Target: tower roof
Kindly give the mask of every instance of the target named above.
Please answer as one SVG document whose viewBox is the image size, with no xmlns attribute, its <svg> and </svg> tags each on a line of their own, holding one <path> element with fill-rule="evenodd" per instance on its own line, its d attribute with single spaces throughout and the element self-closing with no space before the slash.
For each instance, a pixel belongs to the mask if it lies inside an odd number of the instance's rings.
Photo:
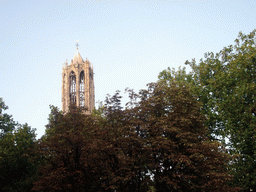
<svg viewBox="0 0 256 192">
<path fill-rule="evenodd" d="M 78 51 L 77 49 L 77 53 L 75 55 L 73 59 L 73 63 L 76 64 L 76 63 L 80 64 L 84 63 L 84 62 L 79 52 Z"/>
</svg>

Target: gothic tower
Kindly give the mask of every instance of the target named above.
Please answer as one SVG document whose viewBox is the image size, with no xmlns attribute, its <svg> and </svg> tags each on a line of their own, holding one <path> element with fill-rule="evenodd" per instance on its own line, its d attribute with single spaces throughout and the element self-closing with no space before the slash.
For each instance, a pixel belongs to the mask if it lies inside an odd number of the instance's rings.
<svg viewBox="0 0 256 192">
<path fill-rule="evenodd" d="M 73 103 L 77 106 L 82 107 L 84 107 L 88 109 L 87 114 L 91 113 L 95 106 L 94 83 L 94 77 L 93 68 L 91 64 L 86 58 L 85 62 L 78 51 L 78 43 L 77 45 L 77 52 L 69 65 L 67 61 L 63 64 L 62 73 L 62 108 L 63 112 L 67 112 L 70 104 Z"/>
</svg>

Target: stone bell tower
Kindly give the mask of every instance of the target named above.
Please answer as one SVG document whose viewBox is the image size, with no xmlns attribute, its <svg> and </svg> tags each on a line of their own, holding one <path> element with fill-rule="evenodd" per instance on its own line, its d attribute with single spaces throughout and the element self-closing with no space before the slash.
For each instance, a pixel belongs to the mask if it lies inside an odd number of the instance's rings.
<svg viewBox="0 0 256 192">
<path fill-rule="evenodd" d="M 63 112 L 67 112 L 70 104 L 73 103 L 77 106 L 82 107 L 84 107 L 88 109 L 87 114 L 91 114 L 91 113 L 95 106 L 94 82 L 94 78 L 93 67 L 91 64 L 86 58 L 85 62 L 78 51 L 78 42 L 77 45 L 77 52 L 69 65 L 67 61 L 63 64 L 62 73 L 62 110 Z"/>
</svg>

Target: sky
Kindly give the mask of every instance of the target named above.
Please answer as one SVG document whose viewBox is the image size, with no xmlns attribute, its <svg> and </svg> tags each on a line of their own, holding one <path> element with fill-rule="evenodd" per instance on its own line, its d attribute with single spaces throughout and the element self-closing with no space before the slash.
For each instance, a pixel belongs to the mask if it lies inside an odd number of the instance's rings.
<svg viewBox="0 0 256 192">
<path fill-rule="evenodd" d="M 204 57 L 204 53 L 209 52 L 218 53 L 223 47 L 233 44 L 240 31 L 247 34 L 256 28 L 256 0 L 250 0 L 115 0 L 35 0 L 0 0 L 0 96 L 9 108 L 6 113 L 11 114 L 14 120 L 22 124 L 26 123 L 37 130 L 37 139 L 44 134 L 50 111 L 49 104 L 61 108 L 62 65 L 67 59 L 69 64 L 76 52 L 76 41 L 78 40 L 80 53 L 83 59 L 88 59 L 94 66 L 95 102 L 104 101 L 107 94 L 113 95 L 117 89 L 124 95 L 123 106 L 128 100 L 124 93 L 126 86 L 137 91 L 147 88 L 146 84 L 157 81 L 159 73 L 168 67 L 178 69 L 179 65 L 184 68 L 186 59 L 190 61 L 194 58 L 198 61 Z M 186 65 L 187 71 L 191 70 Z"/>
</svg>

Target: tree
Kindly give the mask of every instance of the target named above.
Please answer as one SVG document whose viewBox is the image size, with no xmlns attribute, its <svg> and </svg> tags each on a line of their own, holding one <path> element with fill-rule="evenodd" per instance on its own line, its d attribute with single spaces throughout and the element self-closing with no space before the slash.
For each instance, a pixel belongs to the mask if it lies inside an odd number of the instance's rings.
<svg viewBox="0 0 256 192">
<path fill-rule="evenodd" d="M 93 185 L 93 181 L 91 179 L 87 180 L 86 176 L 81 176 L 83 172 L 87 172 L 86 168 L 91 169 L 90 165 L 86 166 L 87 162 L 85 160 L 88 154 L 87 151 L 87 146 L 91 141 L 89 135 L 90 131 L 86 132 L 89 129 L 88 127 L 84 127 L 88 119 L 79 111 L 74 110 L 76 109 L 71 109 L 70 112 L 64 115 L 55 107 L 51 105 L 51 113 L 49 116 L 49 123 L 46 127 L 46 134 L 38 142 L 39 152 L 45 161 L 40 168 L 40 172 L 41 176 L 38 181 L 34 184 L 33 190 L 40 191 L 48 191 L 52 190 L 57 191 L 80 191 L 81 187 L 89 187 L 83 182 L 88 182 L 87 185 Z M 82 177 L 85 181 L 80 182 Z M 81 131 L 85 128 L 87 130 Z"/>
<path fill-rule="evenodd" d="M 1 106 L 0 111 L 1 134 L 0 141 L 0 185 L 2 191 L 30 191 L 32 187 L 32 183 L 36 180 L 37 167 L 39 163 L 39 159 L 36 154 L 35 143 L 35 129 L 33 129 L 29 126 L 27 124 L 21 125 L 12 120 L 12 116 L 7 114 L 6 113 L 2 114 L 2 110 L 6 110 L 7 108 L 1 98 L 0 103 Z"/>
<path fill-rule="evenodd" d="M 3 110 L 7 110 L 8 108 L 8 106 L 6 106 L 2 98 L 0 98 L 0 139 L 4 137 L 5 134 L 10 133 L 14 130 L 17 125 L 17 124 L 14 120 L 13 122 L 12 116 L 6 113 L 3 114 Z"/>
<path fill-rule="evenodd" d="M 195 96 L 186 85 L 182 85 L 172 81 L 169 85 L 163 84 L 150 84 L 147 90 L 142 90 L 139 95 L 139 101 L 127 116 L 134 116 L 133 122 L 137 124 L 137 130 L 143 142 L 143 148 L 147 148 L 150 153 L 146 153 L 147 164 L 147 168 L 150 172 L 154 182 L 154 186 L 157 191 L 237 191 L 238 188 L 229 187 L 227 184 L 232 178 L 226 166 L 231 159 L 230 155 L 226 154 L 220 147 L 220 143 L 208 139 L 207 129 L 203 124 L 204 119 L 200 112 L 200 104 Z"/>
<path fill-rule="evenodd" d="M 58 191 L 100 191 L 102 190 L 107 191 L 111 189 L 109 182 L 112 174 L 109 171 L 109 166 L 111 166 L 112 160 L 115 156 L 110 154 L 112 153 L 112 148 L 107 150 L 108 143 L 105 139 L 107 135 L 105 130 L 97 125 L 100 124 L 101 118 L 98 119 L 94 116 L 86 115 L 84 110 L 82 108 L 78 108 L 74 106 L 70 106 L 69 111 L 64 114 L 55 107 L 51 106 L 51 113 L 49 119 L 49 123 L 47 126 L 46 134 L 39 142 L 39 150 L 41 155 L 45 160 L 44 164 L 42 164 L 40 169 L 41 177 L 34 185 L 33 190 L 40 191 L 47 191 L 51 190 Z"/>
<path fill-rule="evenodd" d="M 181 85 L 173 80 L 169 85 L 163 84 L 149 84 L 148 90 L 141 90 L 139 94 L 134 93 L 133 90 L 128 90 L 131 101 L 127 103 L 124 111 L 121 106 L 121 97 L 118 91 L 114 96 L 106 98 L 105 111 L 106 125 L 112 127 L 116 134 L 112 135 L 114 139 L 119 159 L 121 159 L 123 164 L 118 164 L 117 171 L 113 174 L 121 181 L 116 186 L 116 191 L 122 191 L 125 189 L 137 191 L 146 191 L 153 187 L 157 191 L 237 191 L 240 189 L 228 186 L 228 182 L 232 180 L 232 176 L 227 168 L 227 164 L 231 161 L 231 156 L 225 152 L 225 149 L 220 148 L 220 143 L 209 139 L 207 129 L 203 124 L 204 118 L 200 112 L 200 104 L 195 96 L 185 84 Z M 125 180 L 122 176 L 129 178 Z M 128 185 L 123 185 L 126 181 Z M 123 175 L 117 174 L 121 172 Z M 143 188 L 140 186 L 147 186 Z"/>
<path fill-rule="evenodd" d="M 212 139 L 220 139 L 229 148 L 228 152 L 233 155 L 238 154 L 235 160 L 231 162 L 235 177 L 233 184 L 244 188 L 244 191 L 256 190 L 256 145 L 255 141 L 256 129 L 256 105 L 255 101 L 256 75 L 256 58 L 255 35 L 256 29 L 246 36 L 240 32 L 237 40 L 235 40 L 236 44 L 225 47 L 218 53 L 205 53 L 205 60 L 201 59 L 197 65 L 194 59 L 190 62 L 185 62 L 192 68 L 192 72 L 186 74 L 185 69 L 180 69 L 176 72 L 169 68 L 161 72 L 159 76 L 159 82 L 167 84 L 174 79 L 179 83 L 183 83 L 190 87 L 194 94 L 198 96 L 198 100 L 203 103 L 202 113 L 206 118 L 204 123 L 209 129 L 209 133 Z M 224 141 L 228 138 L 228 142 Z"/>
<path fill-rule="evenodd" d="M 45 159 L 45 163 L 41 165 L 40 171 L 41 176 L 34 186 L 32 190 L 41 191 L 47 191 L 51 190 L 60 191 L 112 191 L 116 190 L 121 191 L 129 191 L 132 189 L 136 190 L 136 186 L 138 186 L 139 181 L 134 179 L 134 172 L 135 160 L 128 157 L 126 153 L 129 147 L 127 141 L 132 139 L 124 137 L 123 128 L 115 126 L 122 124 L 121 120 L 117 118 L 113 121 L 108 120 L 100 115 L 87 116 L 82 109 L 71 106 L 69 111 L 65 115 L 55 107 L 51 106 L 52 111 L 49 118 L 49 123 L 47 126 L 46 134 L 39 142 L 39 149 L 41 156 Z M 146 187 L 141 185 L 140 189 Z M 111 113 L 110 109 L 108 112 Z"/>
<path fill-rule="evenodd" d="M 113 189 L 117 191 L 148 191 L 153 184 L 150 178 L 150 171 L 148 168 L 149 159 L 147 158 L 150 156 L 151 152 L 149 147 L 147 147 L 146 140 L 143 140 L 142 134 L 139 130 L 135 111 L 137 111 L 133 108 L 134 104 L 134 100 L 139 96 L 132 91 L 134 90 L 128 90 L 131 102 L 127 103 L 125 111 L 121 108 L 121 97 L 118 90 L 113 96 L 108 95 L 105 102 L 104 124 L 103 127 L 108 130 L 106 133 L 106 139 L 109 144 L 106 148 L 106 150 L 110 150 L 111 157 L 113 157 L 113 163 L 110 169 L 110 173 L 113 173 L 111 178 L 110 183 Z"/>
<path fill-rule="evenodd" d="M 147 191 L 151 190 L 162 191 L 237 191 L 239 189 L 226 185 L 232 178 L 226 164 L 231 161 L 231 156 L 223 151 L 220 147 L 220 143 L 208 139 L 207 129 L 203 124 L 204 119 L 200 112 L 200 104 L 187 86 L 180 86 L 174 81 L 170 86 L 154 84 L 150 84 L 147 90 L 143 90 L 138 94 L 128 89 L 131 100 L 123 110 L 121 106 L 121 97 L 118 91 L 112 96 L 107 97 L 104 107 L 104 115 L 86 115 L 81 108 L 71 106 L 68 112 L 64 114 L 55 107 L 52 107 L 46 134 L 39 142 L 39 150 L 41 155 L 45 160 L 40 169 L 41 177 L 34 185 L 33 190 L 40 191 L 139 191 Z"/>
</svg>

